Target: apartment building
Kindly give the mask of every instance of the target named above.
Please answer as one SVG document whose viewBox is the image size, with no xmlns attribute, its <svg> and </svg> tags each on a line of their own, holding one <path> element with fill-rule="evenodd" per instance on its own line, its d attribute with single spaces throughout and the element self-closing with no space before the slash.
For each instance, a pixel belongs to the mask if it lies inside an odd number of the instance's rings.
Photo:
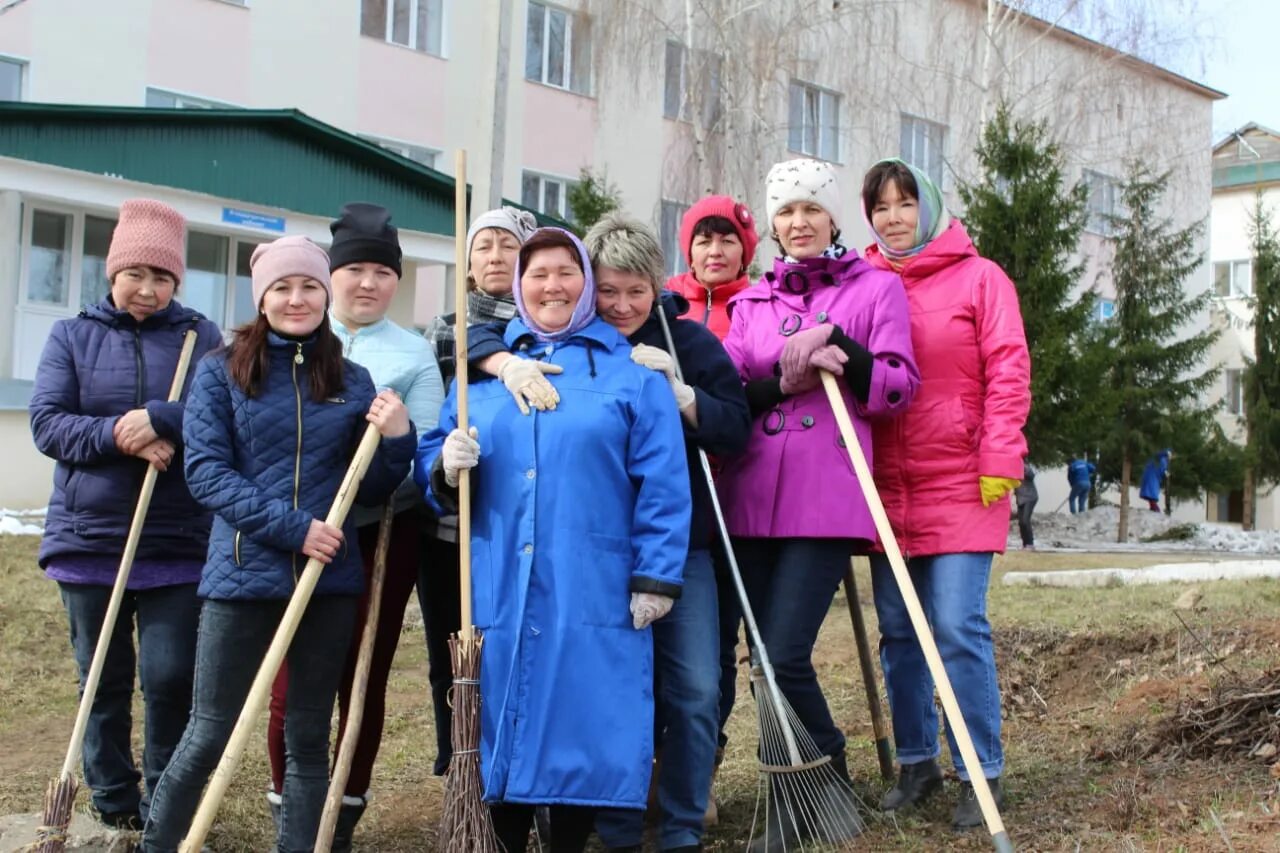
<svg viewBox="0 0 1280 853">
<path fill-rule="evenodd" d="M 764 0 L 639 0 L 202 0 L 0 1 L 0 100 L 164 110 L 301 111 L 305 120 L 333 128 L 350 167 L 406 175 L 414 166 L 450 174 L 454 149 L 467 149 L 473 204 L 508 197 L 552 216 L 568 216 L 568 192 L 585 167 L 617 186 L 626 208 L 660 229 L 672 273 L 683 267 L 676 244 L 677 223 L 686 206 L 707 191 L 727 192 L 761 208 L 765 171 L 776 160 L 807 154 L 835 163 L 845 193 L 839 224 L 848 244 L 861 248 L 868 239 L 856 199 L 863 172 L 880 157 L 899 155 L 929 170 L 958 207 L 958 184 L 975 176 L 974 148 L 983 122 L 1002 98 L 1021 116 L 1047 119 L 1060 139 L 1075 175 L 1089 185 L 1090 226 L 1082 251 L 1090 262 L 1083 286 L 1100 290 L 1099 322 L 1110 316 L 1106 214 L 1117 211 L 1117 182 L 1133 157 L 1173 172 L 1170 213 L 1178 224 L 1205 218 L 1211 201 L 1211 106 L 1221 93 L 1159 67 L 986 0 Z M 91 172 L 0 152 L 0 329 L 14 329 L 0 347 L 0 379 L 29 376 L 42 334 L 32 301 L 30 256 L 37 243 L 62 240 L 70 270 L 85 271 L 112 203 L 149 186 L 96 158 Z M 262 223 L 324 235 L 319 211 L 295 209 L 304 191 L 252 202 L 178 185 L 172 197 L 208 237 L 226 240 L 212 249 L 197 238 L 188 244 L 192 269 L 200 251 L 215 256 L 212 282 L 224 321 L 234 321 L 238 247 L 273 235 Z M 423 279 L 397 317 L 423 323 L 442 308 L 450 227 L 416 234 Z M 71 217 L 64 233 L 35 211 L 40 201 Z M 1042 507 L 1057 503 L 1056 479 L 1045 472 Z M 377 165 L 358 141 L 382 147 L 390 159 Z M 60 310 L 75 311 L 88 289 L 67 294 Z M 57 199 L 39 194 L 40 186 L 60 186 Z M 11 407 L 23 404 L 21 389 L 8 394 Z M 1207 268 L 1193 287 L 1211 286 Z"/>
<path fill-rule="evenodd" d="M 1243 378 L 1246 361 L 1254 357 L 1252 245 L 1251 226 L 1259 196 L 1275 227 L 1280 227 L 1280 133 L 1252 122 L 1228 135 L 1213 148 L 1213 188 L 1209 254 L 1214 292 L 1212 323 L 1221 333 L 1212 358 L 1224 367 L 1215 396 L 1222 404 L 1217 417 L 1229 436 L 1243 444 L 1244 397 Z M 1208 495 L 1208 519 L 1236 523 L 1243 521 L 1244 504 L 1242 491 Z M 1280 494 L 1260 490 L 1254 513 L 1258 530 L 1280 530 Z"/>
</svg>

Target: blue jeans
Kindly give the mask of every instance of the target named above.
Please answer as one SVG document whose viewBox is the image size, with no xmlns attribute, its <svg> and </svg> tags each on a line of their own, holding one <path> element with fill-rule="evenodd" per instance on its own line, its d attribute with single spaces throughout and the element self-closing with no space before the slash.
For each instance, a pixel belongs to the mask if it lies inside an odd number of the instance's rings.
<svg viewBox="0 0 1280 853">
<path fill-rule="evenodd" d="M 670 613 L 653 625 L 657 711 L 666 728 L 660 735 L 662 754 L 657 799 L 661 809 L 660 846 L 663 850 L 700 844 L 719 731 L 719 630 L 716 577 L 709 550 L 696 550 L 689 552 L 684 570 L 684 588 Z M 643 812 L 635 810 L 602 809 L 596 815 L 596 830 L 609 848 L 640 845 L 643 838 Z"/>
<path fill-rule="evenodd" d="M 190 709 L 199 607 L 195 584 L 183 584 L 143 590 L 126 590 L 112 635 L 84 737 L 83 773 L 95 807 L 104 814 L 138 812 L 145 821 L 154 789 L 186 726 Z M 81 694 L 99 637 L 111 592 L 110 587 L 59 582 L 60 594 L 68 615 L 71 642 L 79 672 Z M 143 773 L 138 772 L 131 749 L 132 704 L 135 668 L 139 674 L 144 700 Z M 133 639 L 135 618 L 139 637 L 136 654 Z M 138 782 L 145 779 L 145 789 L 140 797 Z"/>
<path fill-rule="evenodd" d="M 1088 505 L 1088 499 L 1090 488 L 1088 484 L 1082 485 L 1072 485 L 1070 489 L 1069 498 L 1069 510 L 1071 514 L 1087 511 Z"/>
<path fill-rule="evenodd" d="M 205 601 L 201 611 L 191 720 L 157 786 L 143 837 L 143 849 L 151 853 L 175 851 L 189 828 L 206 782 L 217 764 L 242 709 L 254 677 L 277 628 L 287 601 Z M 289 677 L 285 723 L 286 762 L 278 848 L 281 853 L 312 852 L 328 785 L 329 732 L 334 703 L 356 617 L 356 596 L 317 596 L 307 606 L 288 652 Z"/>
<path fill-rule="evenodd" d="M 986 599 L 992 561 L 992 553 L 959 553 L 911 558 L 907 566 L 986 778 L 1001 776 L 1004 761 L 1001 743 L 1001 705 L 990 625 L 986 613 Z M 881 661 L 891 710 L 897 756 L 901 764 L 914 764 L 940 756 L 933 681 L 888 561 L 882 554 L 871 557 L 873 592 L 879 624 Z M 962 781 L 970 779 L 948 723 L 946 731 L 953 762 Z"/>
<path fill-rule="evenodd" d="M 734 542 L 749 601 L 782 693 L 821 752 L 836 758 L 843 767 L 845 739 L 839 728 L 835 725 L 812 664 L 812 652 L 822 624 L 849 563 L 854 542 L 842 539 L 782 539 L 742 538 Z"/>
</svg>

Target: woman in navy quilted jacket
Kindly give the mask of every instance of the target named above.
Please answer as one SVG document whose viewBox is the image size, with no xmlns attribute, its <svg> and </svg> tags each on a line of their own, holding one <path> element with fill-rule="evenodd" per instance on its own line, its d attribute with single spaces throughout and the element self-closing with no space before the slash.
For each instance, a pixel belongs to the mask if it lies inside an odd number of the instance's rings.
<svg viewBox="0 0 1280 853">
<path fill-rule="evenodd" d="M 376 425 L 383 439 L 356 496 L 359 504 L 379 506 L 407 476 L 415 448 L 414 432 L 404 404 L 391 392 L 376 393 L 367 370 L 342 357 L 340 343 L 329 328 L 326 310 L 331 299 L 328 258 L 319 247 L 302 237 L 286 237 L 256 249 L 251 260 L 253 296 L 260 310 L 257 320 L 239 329 L 226 352 L 205 360 L 197 371 L 184 423 L 187 479 L 193 496 L 215 515 L 199 589 L 202 604 L 191 720 L 157 787 L 142 840 L 146 851 L 174 851 L 186 834 L 204 786 L 225 747 L 258 668 L 308 557 L 327 564 L 291 644 L 285 732 L 286 763 L 277 850 L 312 851 L 327 788 L 330 719 L 364 581 L 361 557 L 351 520 L 340 529 L 323 522 L 368 422 Z"/>
<path fill-rule="evenodd" d="M 209 535 L 209 514 L 192 499 L 181 472 L 183 401 L 166 402 L 185 336 L 192 329 L 198 334 L 193 360 L 222 343 L 218 326 L 173 299 L 186 270 L 183 258 L 185 220 L 178 211 L 156 200 L 140 199 L 123 202 L 105 263 L 111 290 L 101 302 L 55 324 L 44 347 L 29 408 L 35 446 L 57 462 L 39 561 L 49 578 L 56 581 L 68 616 L 72 647 L 83 684 L 95 650 L 148 462 L 160 471 L 89 719 L 83 750 L 83 774 L 103 823 L 130 828 L 146 817 L 150 796 L 188 721 L 199 607 L 196 591 Z M 145 714 L 141 774 L 134 760 L 131 739 L 135 669 L 142 686 Z"/>
</svg>

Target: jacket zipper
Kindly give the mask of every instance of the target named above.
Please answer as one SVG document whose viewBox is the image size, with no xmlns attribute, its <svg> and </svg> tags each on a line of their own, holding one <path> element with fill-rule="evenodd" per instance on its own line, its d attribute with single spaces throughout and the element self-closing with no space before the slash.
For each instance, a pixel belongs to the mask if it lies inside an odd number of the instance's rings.
<svg viewBox="0 0 1280 853">
<path fill-rule="evenodd" d="M 298 343 L 291 370 L 292 379 L 295 392 L 296 416 L 296 432 L 295 463 L 293 483 L 293 509 L 299 509 L 300 470 L 302 435 L 302 403 L 300 389 L 297 376 L 297 367 L 305 362 L 301 343 Z M 296 584 L 299 578 L 297 567 L 297 556 L 296 552 L 291 555 L 291 569 Z"/>
<path fill-rule="evenodd" d="M 238 567 L 242 566 L 241 551 L 241 531 L 237 530 L 234 537 L 233 554 L 234 563 Z"/>
<path fill-rule="evenodd" d="M 144 388 L 145 364 L 140 337 L 140 328 L 135 326 L 134 332 L 135 358 L 137 370 L 137 376 L 135 384 L 135 404 L 140 407 L 144 404 Z"/>
<path fill-rule="evenodd" d="M 703 326 L 708 326 L 713 307 L 713 296 L 712 291 L 709 287 L 707 290 L 706 303 L 703 321 Z"/>
</svg>

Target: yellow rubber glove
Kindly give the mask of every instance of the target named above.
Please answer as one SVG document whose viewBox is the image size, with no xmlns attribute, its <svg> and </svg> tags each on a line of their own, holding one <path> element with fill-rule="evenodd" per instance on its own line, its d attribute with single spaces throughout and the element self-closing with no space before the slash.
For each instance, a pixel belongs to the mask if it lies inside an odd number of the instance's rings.
<svg viewBox="0 0 1280 853">
<path fill-rule="evenodd" d="M 979 481 L 981 495 L 984 507 L 988 507 L 1008 494 L 1014 489 L 1020 485 L 1020 480 L 1008 478 L 980 475 Z"/>
</svg>

